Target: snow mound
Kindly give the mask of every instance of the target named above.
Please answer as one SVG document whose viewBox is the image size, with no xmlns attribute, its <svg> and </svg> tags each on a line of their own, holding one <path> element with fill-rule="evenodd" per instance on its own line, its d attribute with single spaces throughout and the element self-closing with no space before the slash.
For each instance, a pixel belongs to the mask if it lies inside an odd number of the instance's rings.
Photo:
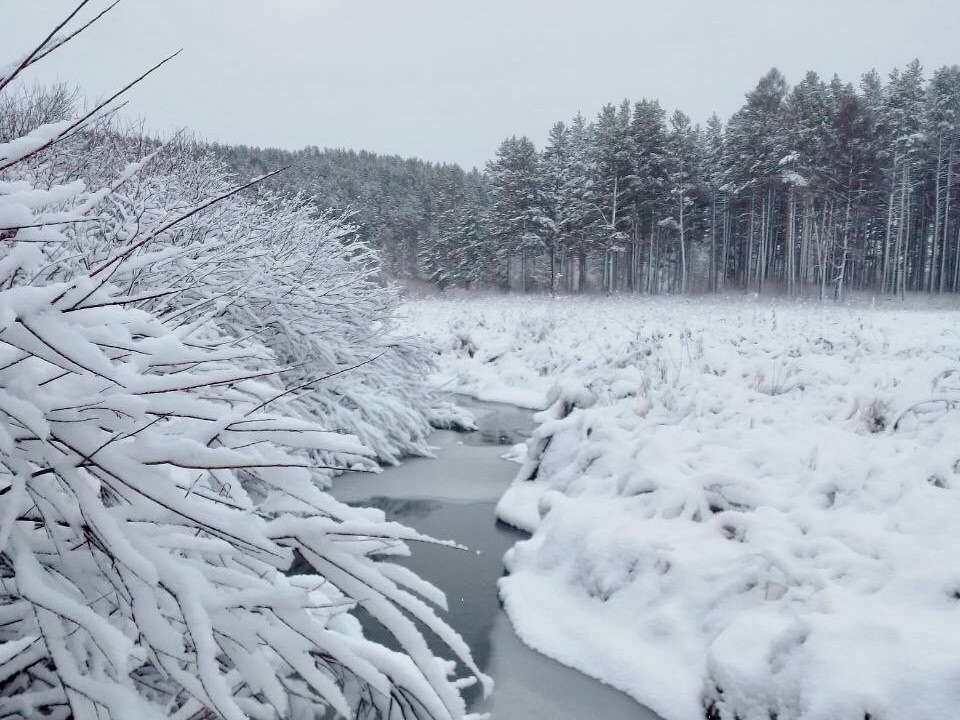
<svg viewBox="0 0 960 720">
<path fill-rule="evenodd" d="M 497 507 L 500 518 L 534 534 L 509 552 L 500 594 L 520 637 L 535 648 L 631 694 L 669 720 L 715 717 L 723 720 L 909 718 L 920 720 L 951 717 L 960 703 L 960 574 L 955 557 L 960 538 L 960 329 L 955 310 L 759 303 L 742 300 L 692 301 L 488 298 L 474 301 L 418 303 L 421 331 L 440 353 L 441 370 L 460 390 L 541 391 L 545 401 L 522 468 Z"/>
</svg>

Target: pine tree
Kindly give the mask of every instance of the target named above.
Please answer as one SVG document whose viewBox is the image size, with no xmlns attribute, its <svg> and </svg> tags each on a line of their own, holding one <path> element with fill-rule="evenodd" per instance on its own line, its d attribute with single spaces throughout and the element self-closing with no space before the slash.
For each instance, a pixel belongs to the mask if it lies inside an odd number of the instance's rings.
<svg viewBox="0 0 960 720">
<path fill-rule="evenodd" d="M 592 183 L 588 197 L 594 219 L 592 230 L 595 248 L 603 254 L 603 288 L 609 292 L 614 289 L 617 272 L 617 259 L 624 251 L 629 229 L 628 200 L 632 191 L 634 146 L 630 130 L 630 101 L 624 100 L 619 107 L 609 104 L 602 109 L 596 120 L 592 134 L 591 153 Z"/>
<path fill-rule="evenodd" d="M 823 240 L 815 231 L 818 206 L 822 211 L 831 180 L 825 139 L 831 123 L 831 105 L 826 86 L 815 72 L 808 72 L 802 81 L 793 89 L 785 100 L 785 155 L 780 164 L 782 177 L 788 194 L 787 202 L 785 242 L 785 269 L 787 295 L 797 294 L 805 283 L 810 282 L 814 271 L 826 276 L 825 248 L 818 244 L 820 250 L 814 263 L 814 240 L 822 244 Z"/>
<path fill-rule="evenodd" d="M 889 193 L 888 216 L 884 246 L 881 291 L 905 292 L 909 271 L 911 236 L 914 219 L 911 215 L 919 159 L 923 137 L 921 133 L 921 119 L 924 102 L 922 66 L 915 59 L 902 71 L 896 69 L 891 73 L 885 89 L 885 102 L 879 118 L 880 127 L 886 142 L 886 153 L 892 158 L 886 178 Z"/>
<path fill-rule="evenodd" d="M 563 122 L 557 122 L 551 129 L 541 159 L 541 170 L 545 216 L 549 221 L 545 227 L 550 269 L 550 289 L 553 294 L 558 290 L 559 270 L 558 265 L 561 261 L 569 240 L 567 233 L 568 228 L 564 222 L 562 208 L 567 201 L 566 190 L 569 184 L 571 169 L 571 157 L 570 132 Z"/>
<path fill-rule="evenodd" d="M 960 69 L 955 65 L 941 67 L 934 73 L 929 85 L 925 122 L 931 148 L 935 150 L 935 179 L 933 184 L 935 217 L 933 234 L 934 254 L 932 258 L 931 289 L 935 286 L 940 295 L 948 288 L 957 291 L 960 280 L 960 229 L 955 234 L 952 229 L 959 224 L 955 220 L 956 209 L 957 155 L 960 150 Z"/>
<path fill-rule="evenodd" d="M 504 141 L 498 149 L 496 159 L 488 165 L 491 197 L 491 232 L 495 245 L 494 251 L 499 267 L 496 279 L 501 286 L 509 288 L 511 261 L 518 257 L 520 264 L 520 285 L 524 292 L 532 289 L 537 279 L 534 272 L 536 260 L 544 251 L 546 238 L 550 231 L 550 220 L 546 213 L 544 192 L 541 181 L 539 156 L 532 142 L 526 137 L 511 137 Z"/>
<path fill-rule="evenodd" d="M 659 222 L 669 210 L 667 167 L 667 144 L 665 124 L 665 113 L 657 101 L 643 100 L 634 104 L 630 127 L 633 148 L 632 169 L 631 216 L 635 277 L 639 275 L 641 267 L 646 267 L 643 282 L 634 281 L 633 288 L 655 293 L 658 288 L 656 280 L 659 257 L 657 238 L 660 228 Z M 642 249 L 646 232 L 646 252 Z"/>
<path fill-rule="evenodd" d="M 722 122 L 715 112 L 708 121 L 704 139 L 704 151 L 700 174 L 706 187 L 709 205 L 709 215 L 708 228 L 710 248 L 710 268 L 709 287 L 714 292 L 721 291 L 728 271 L 727 262 L 728 225 L 729 219 L 729 198 L 725 172 L 726 164 L 726 145 Z"/>
<path fill-rule="evenodd" d="M 460 241 L 458 234 L 459 226 L 467 202 L 465 172 L 457 165 L 445 166 L 440 168 L 434 211 L 435 218 L 426 242 L 422 244 L 420 251 L 420 276 L 433 281 L 441 289 L 450 285 L 465 285 L 466 281 L 462 274 L 463 269 L 458 261 L 459 257 Z"/>
<path fill-rule="evenodd" d="M 745 223 L 741 221 L 741 234 L 746 234 L 746 242 L 742 249 L 742 275 L 745 288 L 754 285 L 760 292 L 771 270 L 774 252 L 777 202 L 781 186 L 780 162 L 787 154 L 784 144 L 784 114 L 783 101 L 787 92 L 786 82 L 780 71 L 773 67 L 758 83 L 757 87 L 746 96 L 746 105 L 731 118 L 728 129 L 730 171 L 740 197 L 746 206 Z"/>
<path fill-rule="evenodd" d="M 872 160 L 874 133 L 874 120 L 865 102 L 856 94 L 852 85 L 842 82 L 835 76 L 829 85 L 832 112 L 831 123 L 825 137 L 826 154 L 831 159 L 830 174 L 834 191 L 842 204 L 842 221 L 838 227 L 838 238 L 834 272 L 834 294 L 837 300 L 842 299 L 846 285 L 856 285 L 859 268 L 865 268 L 864 261 L 870 240 L 870 227 L 863 222 L 866 207 L 864 203 L 874 182 Z M 851 264 L 853 257 L 858 261 Z"/>
<path fill-rule="evenodd" d="M 592 212 L 590 207 L 591 177 L 590 147 L 591 131 L 584 117 L 578 113 L 571 123 L 569 130 L 569 148 L 558 210 L 558 220 L 565 246 L 571 252 L 567 257 L 566 277 L 568 289 L 583 292 L 588 286 L 587 260 L 590 244 L 588 233 Z"/>
<path fill-rule="evenodd" d="M 694 174 L 697 167 L 695 147 L 695 134 L 689 118 L 678 109 L 672 115 L 670 121 L 670 133 L 668 138 L 669 158 L 669 180 L 673 214 L 661 221 L 662 225 L 671 227 L 676 231 L 679 251 L 677 291 L 682 294 L 687 293 L 688 259 L 688 248 L 689 210 L 693 203 L 689 195 L 694 183 Z"/>
</svg>

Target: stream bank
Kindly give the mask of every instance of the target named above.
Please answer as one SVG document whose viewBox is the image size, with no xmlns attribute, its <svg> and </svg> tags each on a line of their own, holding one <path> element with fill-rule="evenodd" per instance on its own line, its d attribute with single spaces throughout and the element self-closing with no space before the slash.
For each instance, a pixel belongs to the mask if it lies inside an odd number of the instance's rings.
<svg viewBox="0 0 960 720">
<path fill-rule="evenodd" d="M 445 618 L 468 642 L 481 669 L 492 677 L 496 684 L 493 695 L 484 701 L 477 693 L 466 692 L 471 711 L 490 711 L 494 720 L 582 720 L 591 716 L 611 720 L 658 720 L 658 716 L 621 692 L 534 651 L 519 641 L 499 601 L 496 582 L 503 572 L 502 555 L 526 534 L 495 520 L 495 505 L 515 474 L 518 466 L 500 458 L 510 446 L 527 438 L 533 430 L 532 412 L 510 406 L 457 399 L 476 414 L 480 429 L 472 434 L 438 430 L 431 437 L 437 459 L 414 458 L 379 475 L 354 475 L 342 477 L 334 484 L 333 493 L 342 502 L 378 507 L 389 517 L 439 539 L 452 539 L 470 548 L 470 553 L 426 545 L 414 546 L 412 557 L 398 560 L 446 592 L 450 609 Z"/>
</svg>

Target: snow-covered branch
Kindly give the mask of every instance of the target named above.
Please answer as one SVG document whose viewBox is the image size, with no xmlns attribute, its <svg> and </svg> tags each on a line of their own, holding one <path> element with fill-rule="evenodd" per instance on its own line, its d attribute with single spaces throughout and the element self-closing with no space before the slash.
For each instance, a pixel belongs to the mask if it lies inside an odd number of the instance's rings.
<svg viewBox="0 0 960 720">
<path fill-rule="evenodd" d="M 371 283 L 377 260 L 339 220 L 237 182 L 209 158 L 192 156 L 182 144 L 140 161 L 144 141 L 88 124 L 88 117 L 56 119 L 27 136 L 0 137 L 0 441 L 0 713 L 3 717 L 108 718 L 316 718 L 331 708 L 342 716 L 397 718 L 463 718 L 466 711 L 458 690 L 469 677 L 486 683 L 463 642 L 413 591 L 440 601 L 439 593 L 383 569 L 382 556 L 406 552 L 404 541 L 424 539 L 373 510 L 344 506 L 322 490 L 335 470 L 367 470 L 411 452 L 425 452 L 429 396 L 417 379 L 423 355 L 389 333 L 394 294 Z M 401 653 L 366 640 L 351 609 L 361 604 L 397 638 Z M 436 658 L 420 633 L 425 626 L 444 642 L 458 662 Z M 0 96 L 1 115 L 17 114 L 16 101 Z M 290 570 L 296 556 L 314 568 L 302 576 Z"/>
</svg>

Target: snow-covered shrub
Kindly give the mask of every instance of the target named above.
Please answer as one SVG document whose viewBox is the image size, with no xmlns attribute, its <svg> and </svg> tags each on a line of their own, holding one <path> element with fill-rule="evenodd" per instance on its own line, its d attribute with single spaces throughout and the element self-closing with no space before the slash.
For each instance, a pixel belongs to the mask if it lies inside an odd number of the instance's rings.
<svg viewBox="0 0 960 720">
<path fill-rule="evenodd" d="M 372 365 L 370 345 L 393 349 L 383 336 L 387 302 L 365 279 L 366 251 L 345 241 L 336 221 L 308 216 L 300 207 L 243 198 L 206 171 L 180 177 L 144 172 L 160 155 L 129 165 L 104 184 L 89 184 L 63 168 L 112 168 L 108 137 L 93 131 L 103 108 L 77 121 L 62 118 L 19 136 L 0 136 L 0 714 L 10 718 L 317 718 L 329 711 L 362 718 L 462 718 L 466 713 L 458 688 L 483 678 L 462 640 L 437 617 L 430 605 L 444 605 L 442 594 L 387 558 L 407 551 L 405 541 L 433 542 L 371 510 L 346 507 L 319 488 L 334 468 L 370 468 L 375 458 L 410 450 L 418 441 L 388 428 L 420 426 L 413 414 L 397 412 L 397 398 L 375 406 L 365 439 L 338 431 L 346 424 L 303 395 L 324 375 L 345 372 L 358 357 Z M 351 609 L 359 604 L 394 634 L 403 653 L 366 641 Z M 343 406 L 365 403 L 379 388 L 362 388 L 355 373 L 340 392 Z M 59 42 L 53 38 L 0 76 L 0 91 L 17 72 Z M 460 663 L 435 657 L 419 628 L 436 633 Z M 176 195 L 191 179 L 209 183 L 202 193 Z M 289 573 L 298 554 L 316 571 L 310 574 Z M 410 372 L 399 352 L 392 379 Z M 364 444 L 380 431 L 381 448 Z M 334 274 L 353 269 L 338 286 Z"/>
<path fill-rule="evenodd" d="M 79 267 L 93 267 L 116 245 L 137 236 L 145 224 L 157 227 L 178 219 L 186 207 L 200 207 L 221 196 L 219 201 L 151 241 L 149 252 L 137 253 L 137 261 L 118 268 L 112 279 L 129 292 L 137 292 L 155 269 L 169 277 L 170 292 L 143 302 L 141 306 L 183 324 L 213 316 L 224 330 L 238 337 L 255 337 L 269 347 L 286 369 L 281 378 L 286 385 L 302 388 L 285 410 L 306 417 L 321 414 L 330 428 L 357 434 L 383 462 L 394 463 L 407 454 L 430 454 L 424 439 L 429 431 L 428 413 L 434 401 L 423 381 L 423 370 L 431 362 L 419 347 L 389 332 L 397 299 L 395 288 L 379 286 L 374 280 L 380 267 L 375 253 L 356 240 L 355 229 L 344 217 L 318 214 L 307 198 L 285 199 L 260 187 L 231 195 L 236 183 L 221 162 L 178 137 L 160 149 L 150 140 L 102 127 L 99 131 L 78 135 L 45 155 L 33 168 L 39 182 L 50 184 L 55 179 L 108 184 L 145 153 L 149 159 L 105 200 L 112 212 L 96 224 L 81 224 L 71 235 L 71 242 L 62 246 L 48 277 L 55 279 Z M 74 162 L 78 151 L 91 160 L 84 166 Z M 20 103 L 20 114 L 37 103 Z"/>
</svg>

